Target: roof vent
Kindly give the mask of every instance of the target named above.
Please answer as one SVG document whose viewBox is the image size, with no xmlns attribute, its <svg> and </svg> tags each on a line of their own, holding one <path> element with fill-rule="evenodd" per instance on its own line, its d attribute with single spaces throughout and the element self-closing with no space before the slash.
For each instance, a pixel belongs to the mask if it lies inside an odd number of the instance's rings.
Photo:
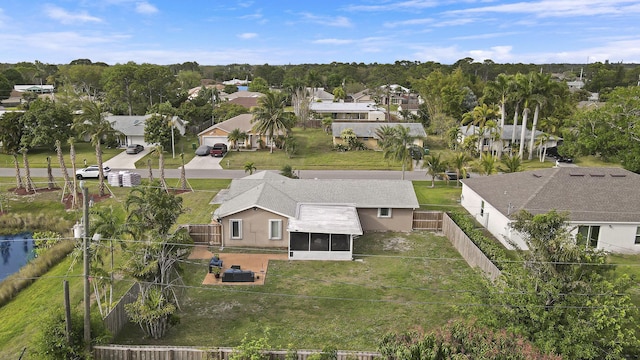
<svg viewBox="0 0 640 360">
<path fill-rule="evenodd" d="M 584 177 L 584 174 L 572 173 L 568 174 L 572 177 Z"/>
<path fill-rule="evenodd" d="M 626 177 L 626 174 L 610 174 L 611 177 Z"/>
<path fill-rule="evenodd" d="M 588 174 L 592 177 L 605 177 L 605 175 L 603 174 Z"/>
<path fill-rule="evenodd" d="M 542 175 L 536 174 L 534 172 L 533 176 L 537 178 L 538 178 L 542 177 Z"/>
</svg>

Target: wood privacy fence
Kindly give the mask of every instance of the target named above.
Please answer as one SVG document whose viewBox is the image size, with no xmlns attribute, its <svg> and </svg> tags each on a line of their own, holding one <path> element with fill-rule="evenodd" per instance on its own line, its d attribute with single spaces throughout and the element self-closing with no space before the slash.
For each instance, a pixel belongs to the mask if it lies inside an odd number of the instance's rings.
<svg viewBox="0 0 640 360">
<path fill-rule="evenodd" d="M 413 211 L 413 222 L 412 229 L 416 230 L 442 231 L 443 216 L 443 212 L 437 211 Z"/>
<path fill-rule="evenodd" d="M 139 288 L 138 284 L 134 284 L 127 292 L 119 301 L 116 305 L 107 315 L 103 321 L 105 326 L 114 337 L 116 336 L 129 321 L 128 315 L 126 313 L 124 306 L 135 301 L 137 297 L 139 292 Z"/>
<path fill-rule="evenodd" d="M 195 243 L 202 243 L 210 245 L 222 245 L 222 226 L 219 224 L 189 224 L 181 226 L 187 229 L 189 234 L 192 238 Z"/>
<path fill-rule="evenodd" d="M 477 267 L 481 269 L 485 275 L 493 281 L 502 273 L 456 224 L 446 213 L 444 213 L 443 220 L 443 233 L 449 240 L 456 249 L 471 267 Z"/>
<path fill-rule="evenodd" d="M 228 360 L 233 351 L 233 348 L 227 348 L 201 349 L 186 347 L 158 346 L 139 346 L 110 345 L 106 346 L 95 346 L 93 349 L 93 356 L 95 360 L 206 360 Z M 374 352 L 361 352 L 337 351 L 337 360 L 369 360 L 380 359 L 381 354 Z M 283 350 L 266 351 L 270 360 L 284 360 L 289 351 Z M 297 360 L 306 360 L 310 355 L 319 353 L 322 351 L 312 350 L 295 350 Z"/>
</svg>

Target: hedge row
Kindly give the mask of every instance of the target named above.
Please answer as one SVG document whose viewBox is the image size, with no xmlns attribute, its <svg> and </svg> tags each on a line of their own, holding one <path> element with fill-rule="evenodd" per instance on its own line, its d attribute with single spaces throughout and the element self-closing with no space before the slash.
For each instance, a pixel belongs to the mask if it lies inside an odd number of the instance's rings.
<svg viewBox="0 0 640 360">
<path fill-rule="evenodd" d="M 22 290 L 27 287 L 41 276 L 48 272 L 54 266 L 64 259 L 67 255 L 73 251 L 76 243 L 72 240 L 64 240 L 48 249 L 47 251 L 32 260 L 26 265 L 21 268 L 19 272 L 13 274 L 4 279 L 0 284 L 0 307 L 6 304 Z"/>
<path fill-rule="evenodd" d="M 509 263 L 509 259 L 503 246 L 497 244 L 486 236 L 481 229 L 476 228 L 474 220 L 468 217 L 469 216 L 456 211 L 452 211 L 447 213 L 449 216 L 458 226 L 471 240 L 489 259 L 490 261 L 500 269 L 503 269 L 505 265 Z"/>
</svg>

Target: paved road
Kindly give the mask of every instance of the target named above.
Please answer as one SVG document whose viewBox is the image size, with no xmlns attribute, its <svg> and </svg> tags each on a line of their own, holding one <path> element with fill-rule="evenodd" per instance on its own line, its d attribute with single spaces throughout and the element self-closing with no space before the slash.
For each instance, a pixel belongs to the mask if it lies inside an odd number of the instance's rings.
<svg viewBox="0 0 640 360">
<path fill-rule="evenodd" d="M 401 179 L 401 171 L 365 170 L 301 170 L 297 172 L 300 177 L 306 179 L 312 178 L 326 179 Z M 201 169 L 190 169 L 186 168 L 186 174 L 187 178 L 198 179 L 204 179 L 208 178 L 217 179 L 230 179 L 239 178 L 249 175 L 242 170 Z M 425 171 L 407 171 L 405 174 L 405 179 L 410 180 L 429 180 Z M 42 168 L 32 168 L 30 171 L 32 177 L 47 177 L 46 169 Z M 15 169 L 9 168 L 0 168 L 0 177 L 15 177 Z M 165 176 L 168 178 L 180 178 L 180 169 L 165 169 Z M 139 169 L 135 170 L 124 168 L 112 167 L 112 171 L 126 170 L 130 171 L 134 171 L 145 177 L 147 176 L 147 169 Z M 57 177 L 62 177 L 60 169 L 53 169 L 53 175 Z M 159 176 L 159 170 L 154 168 L 154 177 Z M 20 173 L 24 175 L 23 168 Z M 275 173 L 280 171 L 273 170 Z"/>
</svg>

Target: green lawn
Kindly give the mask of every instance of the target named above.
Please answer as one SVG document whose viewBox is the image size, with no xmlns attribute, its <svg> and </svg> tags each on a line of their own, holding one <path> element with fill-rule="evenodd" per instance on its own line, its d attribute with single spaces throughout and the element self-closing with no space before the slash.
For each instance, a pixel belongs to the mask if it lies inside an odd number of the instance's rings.
<svg viewBox="0 0 640 360">
<path fill-rule="evenodd" d="M 269 265 L 266 286 L 205 286 L 201 284 L 207 272 L 206 261 L 196 264 L 186 264 L 185 279 L 187 288 L 178 326 L 170 331 L 167 337 L 160 341 L 145 339 L 137 326 L 128 326 L 115 342 L 122 344 L 163 344 L 201 346 L 237 346 L 245 334 L 258 338 L 267 326 L 271 333 L 271 344 L 277 348 L 321 348 L 328 346 L 353 350 L 375 350 L 377 341 L 387 332 L 419 328 L 432 329 L 460 315 L 458 305 L 470 304 L 469 292 L 479 288 L 480 275 L 468 267 L 446 238 L 427 232 L 407 233 L 378 233 L 366 234 L 356 240 L 354 250 L 357 261 L 343 262 L 317 261 L 272 261 Z"/>
</svg>

